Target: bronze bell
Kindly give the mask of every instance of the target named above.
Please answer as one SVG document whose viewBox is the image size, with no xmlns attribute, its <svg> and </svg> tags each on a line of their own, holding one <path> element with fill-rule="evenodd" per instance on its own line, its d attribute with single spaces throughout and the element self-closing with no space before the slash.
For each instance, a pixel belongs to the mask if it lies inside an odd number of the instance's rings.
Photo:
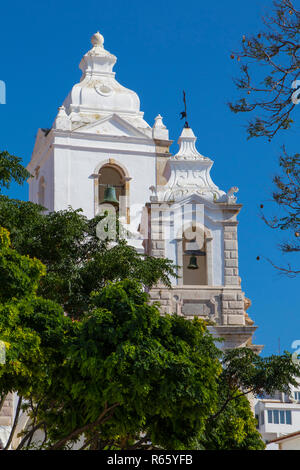
<svg viewBox="0 0 300 470">
<path fill-rule="evenodd" d="M 192 256 L 190 257 L 189 266 L 188 264 L 187 269 L 199 269 L 197 263 L 197 258 L 196 256 Z"/>
<path fill-rule="evenodd" d="M 114 205 L 119 205 L 119 202 L 116 197 L 116 192 L 115 187 L 109 186 L 106 188 L 105 188 L 103 201 L 101 201 L 101 204 L 106 203 L 108 203 Z"/>
</svg>

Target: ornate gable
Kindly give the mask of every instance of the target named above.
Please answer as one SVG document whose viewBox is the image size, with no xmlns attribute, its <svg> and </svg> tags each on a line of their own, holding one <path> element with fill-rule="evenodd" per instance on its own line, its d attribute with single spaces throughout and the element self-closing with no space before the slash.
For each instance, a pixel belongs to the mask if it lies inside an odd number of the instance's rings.
<svg viewBox="0 0 300 470">
<path fill-rule="evenodd" d="M 89 124 L 81 125 L 73 130 L 74 132 L 78 131 L 91 134 L 97 134 L 111 136 L 133 137 L 136 138 L 151 139 L 151 137 L 145 133 L 135 127 L 127 121 L 116 114 L 111 114 L 113 115 L 95 121 L 95 122 Z"/>
</svg>

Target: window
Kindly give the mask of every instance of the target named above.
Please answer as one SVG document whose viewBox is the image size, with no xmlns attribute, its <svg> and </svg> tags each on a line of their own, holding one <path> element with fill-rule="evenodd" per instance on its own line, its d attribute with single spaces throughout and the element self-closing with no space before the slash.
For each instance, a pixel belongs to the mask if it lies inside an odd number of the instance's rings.
<svg viewBox="0 0 300 470">
<path fill-rule="evenodd" d="M 261 420 L 260 424 L 263 425 L 265 424 L 264 419 L 264 413 L 263 410 L 260 414 L 261 418 Z"/>
<path fill-rule="evenodd" d="M 99 192 L 98 199 L 100 204 L 104 198 L 105 189 L 110 186 L 115 188 L 116 199 L 119 200 L 120 196 L 125 196 L 125 186 L 124 175 L 120 172 L 118 168 L 110 165 L 106 165 L 101 168 L 99 172 L 99 184 L 98 188 Z"/>
<path fill-rule="evenodd" d="M 298 401 L 300 401 L 300 391 L 295 391 L 294 394 L 294 398 Z"/>
<path fill-rule="evenodd" d="M 291 411 L 289 410 L 268 410 L 268 423 L 275 424 L 284 424 L 291 425 L 292 423 L 291 415 Z"/>
<path fill-rule="evenodd" d="M 268 423 L 272 423 L 273 422 L 272 419 L 272 411 L 270 410 L 268 410 Z"/>
</svg>

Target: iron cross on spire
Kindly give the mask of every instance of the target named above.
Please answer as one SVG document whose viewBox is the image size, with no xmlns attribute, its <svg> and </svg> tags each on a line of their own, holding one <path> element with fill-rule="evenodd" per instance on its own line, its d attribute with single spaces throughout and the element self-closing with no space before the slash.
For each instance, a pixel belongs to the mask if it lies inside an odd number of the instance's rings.
<svg viewBox="0 0 300 470">
<path fill-rule="evenodd" d="M 181 114 L 181 118 L 179 119 L 184 119 L 185 117 L 185 123 L 184 127 L 186 128 L 190 128 L 189 127 L 187 120 L 187 114 L 186 99 L 186 95 L 184 89 L 183 92 L 183 96 L 184 108 L 185 108 L 183 112 L 179 113 Z"/>
</svg>

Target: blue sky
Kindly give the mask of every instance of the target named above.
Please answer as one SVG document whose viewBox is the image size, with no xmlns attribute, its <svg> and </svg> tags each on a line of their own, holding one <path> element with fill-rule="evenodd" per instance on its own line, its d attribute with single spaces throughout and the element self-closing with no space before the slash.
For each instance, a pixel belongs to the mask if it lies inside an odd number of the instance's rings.
<svg viewBox="0 0 300 470">
<path fill-rule="evenodd" d="M 239 186 L 238 200 L 243 206 L 239 219 L 239 242 L 240 272 L 243 290 L 253 303 L 248 312 L 258 326 L 254 340 L 255 344 L 265 344 L 264 355 L 278 352 L 278 338 L 282 349 L 291 350 L 292 342 L 300 338 L 299 278 L 289 279 L 281 275 L 265 260 L 257 261 L 256 255 L 265 256 L 280 264 L 290 261 L 299 262 L 296 257 L 283 256 L 277 249 L 283 235 L 268 228 L 259 217 L 259 206 L 262 202 L 270 214 L 277 209 L 271 204 L 272 180 L 278 169 L 278 157 L 283 143 L 291 153 L 297 151 L 296 138 L 299 133 L 300 106 L 295 109 L 295 127 L 290 131 L 280 135 L 270 143 L 260 139 L 246 140 L 245 126 L 249 116 L 231 114 L 226 102 L 238 97 L 232 79 L 238 75 L 238 64 L 230 58 L 230 53 L 239 49 L 242 35 L 258 31 L 261 27 L 261 15 L 269 11 L 272 4 L 271 0 L 254 0 L 246 3 L 239 0 L 217 0 L 210 2 L 200 0 L 180 1 L 176 0 L 150 1 L 102 0 L 34 2 L 5 2 L 1 8 L 1 58 L 0 79 L 5 81 L 7 88 L 7 104 L 0 106 L 0 149 L 22 157 L 25 164 L 29 162 L 37 129 L 50 127 L 60 105 L 74 83 L 78 82 L 81 74 L 78 65 L 82 56 L 90 47 L 90 36 L 99 29 L 104 36 L 106 49 L 119 57 L 115 69 L 118 81 L 139 93 L 146 121 L 152 126 L 157 113 L 161 114 L 170 131 L 170 138 L 174 140 L 173 151 L 177 149 L 177 141 L 182 125 L 178 115 L 182 109 L 182 89 L 186 89 L 189 112 L 189 123 L 198 138 L 197 145 L 199 151 L 215 161 L 212 171 L 213 180 L 220 188 L 227 190 L 232 186 Z M 13 186 L 9 195 L 27 200 L 29 190 Z"/>
</svg>

